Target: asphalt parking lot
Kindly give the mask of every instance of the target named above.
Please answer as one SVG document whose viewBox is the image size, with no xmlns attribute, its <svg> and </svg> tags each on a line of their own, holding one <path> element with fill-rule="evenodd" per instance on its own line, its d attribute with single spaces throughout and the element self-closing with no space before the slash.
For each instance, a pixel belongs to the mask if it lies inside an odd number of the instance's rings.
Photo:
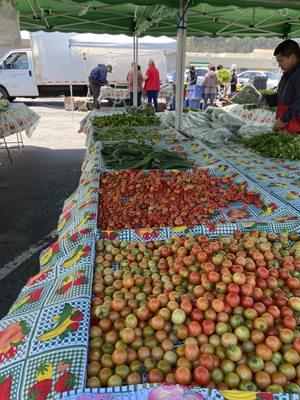
<svg viewBox="0 0 300 400">
<path fill-rule="evenodd" d="M 13 164 L 10 163 L 5 150 L 0 149 L 0 314 L 0 318 L 6 314 L 29 277 L 39 272 L 39 253 L 55 239 L 57 223 L 64 201 L 76 188 L 80 177 L 82 161 L 85 149 L 85 135 L 78 133 L 79 121 L 87 114 L 83 112 L 69 112 L 64 110 L 62 99 L 37 99 L 25 102 L 30 108 L 41 116 L 39 123 L 31 139 L 23 135 L 25 148 L 20 150 L 16 149 L 11 150 Z M 14 140 L 12 135 L 7 141 Z"/>
</svg>

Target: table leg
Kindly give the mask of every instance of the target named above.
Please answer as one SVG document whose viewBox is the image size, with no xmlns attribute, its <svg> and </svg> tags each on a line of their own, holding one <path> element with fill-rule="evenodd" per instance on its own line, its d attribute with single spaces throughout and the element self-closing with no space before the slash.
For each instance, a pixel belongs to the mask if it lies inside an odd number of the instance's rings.
<svg viewBox="0 0 300 400">
<path fill-rule="evenodd" d="M 13 161 L 10 153 L 9 148 L 7 145 L 6 139 L 4 138 L 3 138 L 6 149 L 11 163 L 13 163 Z"/>
</svg>

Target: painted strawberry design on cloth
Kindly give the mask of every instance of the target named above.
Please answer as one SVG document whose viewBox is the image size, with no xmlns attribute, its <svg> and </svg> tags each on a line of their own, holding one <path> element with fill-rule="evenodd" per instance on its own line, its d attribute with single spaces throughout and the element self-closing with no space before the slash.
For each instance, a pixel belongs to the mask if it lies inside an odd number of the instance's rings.
<svg viewBox="0 0 300 400">
<path fill-rule="evenodd" d="M 42 362 L 36 369 L 36 382 L 30 388 L 28 392 L 28 400 L 46 400 L 48 396 L 52 389 L 53 379 L 53 365 L 49 362 Z"/>
<path fill-rule="evenodd" d="M 12 377 L 13 376 L 9 375 L 5 377 L 4 376 L 0 376 L 0 400 L 11 400 L 10 393 L 11 395 L 11 391 Z"/>
<path fill-rule="evenodd" d="M 76 385 L 77 381 L 76 377 L 73 373 L 69 372 L 65 372 L 59 377 L 54 386 L 54 390 L 58 393 L 61 393 L 72 390 Z"/>
<path fill-rule="evenodd" d="M 274 395 L 270 393 L 257 393 L 257 395 L 256 400 L 274 400 Z"/>
</svg>

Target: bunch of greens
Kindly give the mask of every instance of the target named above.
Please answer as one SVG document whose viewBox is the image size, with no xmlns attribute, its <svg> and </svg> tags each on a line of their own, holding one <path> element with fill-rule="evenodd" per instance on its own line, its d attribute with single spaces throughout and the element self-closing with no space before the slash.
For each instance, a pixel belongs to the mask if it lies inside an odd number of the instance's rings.
<svg viewBox="0 0 300 400">
<path fill-rule="evenodd" d="M 144 143 L 145 141 L 149 141 L 154 143 L 158 142 L 162 140 L 162 136 L 155 128 L 150 131 L 142 131 L 142 130 L 126 126 L 124 127 L 120 127 L 104 129 L 94 131 L 93 137 L 95 141 L 135 141 L 139 143 Z"/>
<path fill-rule="evenodd" d="M 100 128 L 108 127 L 113 128 L 121 126 L 159 126 L 160 122 L 159 118 L 153 115 L 151 116 L 142 114 L 134 115 L 129 114 L 125 113 L 120 114 L 116 114 L 98 117 L 94 117 L 90 123 L 94 126 Z"/>
<path fill-rule="evenodd" d="M 289 134 L 285 132 L 269 132 L 243 141 L 244 144 L 259 152 L 260 153 L 269 157 L 279 158 L 293 160 L 300 160 L 300 135 L 295 135 Z"/>
<path fill-rule="evenodd" d="M 148 145 L 140 145 L 127 142 L 123 142 L 116 144 L 104 144 L 101 151 L 104 161 L 106 167 L 110 169 L 116 169 L 114 170 L 125 169 L 174 169 L 187 170 L 193 166 L 193 161 L 189 160 L 185 157 L 175 152 L 171 152 L 167 150 L 161 150 Z"/>
<path fill-rule="evenodd" d="M 243 104 L 258 104 L 260 101 L 262 96 L 261 95 L 253 85 L 247 84 L 229 100 L 233 103 L 245 105 Z"/>
<path fill-rule="evenodd" d="M 219 69 L 217 73 L 217 77 L 220 84 L 222 84 L 229 83 L 231 79 L 231 75 L 229 71 L 225 69 Z"/>
<path fill-rule="evenodd" d="M 272 95 L 277 94 L 277 89 L 264 89 L 266 90 L 262 90 L 258 91 L 260 92 L 262 96 Z"/>
</svg>

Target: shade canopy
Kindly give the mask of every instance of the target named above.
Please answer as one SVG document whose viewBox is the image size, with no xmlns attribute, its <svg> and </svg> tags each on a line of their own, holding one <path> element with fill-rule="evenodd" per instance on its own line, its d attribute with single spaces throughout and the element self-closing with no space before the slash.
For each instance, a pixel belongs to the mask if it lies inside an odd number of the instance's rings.
<svg viewBox="0 0 300 400">
<path fill-rule="evenodd" d="M 101 35 L 93 34 L 80 34 L 69 39 L 69 45 L 79 54 L 83 56 L 102 56 L 104 51 L 111 54 L 111 55 L 128 53 L 132 55 L 132 49 L 133 43 L 131 37 L 124 35 L 109 35 L 105 34 Z M 146 36 L 139 40 L 139 52 L 175 52 L 177 47 L 177 42 L 173 39 L 165 37 L 160 37 L 156 38 L 154 43 L 152 37 Z"/>
<path fill-rule="evenodd" d="M 71 32 L 88 32 L 132 35 L 135 30 L 141 35 L 162 36 L 160 35 L 175 36 L 178 21 L 178 0 L 117 0 L 92 1 L 88 0 L 40 0 L 36 2 L 25 0 L 18 0 L 14 5 L 20 12 L 20 20 L 21 28 L 32 31 L 37 30 Z M 208 0 L 204 1 L 196 0 L 185 1 L 188 6 L 186 16 L 188 23 L 188 36 L 258 37 L 292 37 L 296 38 L 300 36 L 300 0 L 294 0 Z"/>
</svg>

